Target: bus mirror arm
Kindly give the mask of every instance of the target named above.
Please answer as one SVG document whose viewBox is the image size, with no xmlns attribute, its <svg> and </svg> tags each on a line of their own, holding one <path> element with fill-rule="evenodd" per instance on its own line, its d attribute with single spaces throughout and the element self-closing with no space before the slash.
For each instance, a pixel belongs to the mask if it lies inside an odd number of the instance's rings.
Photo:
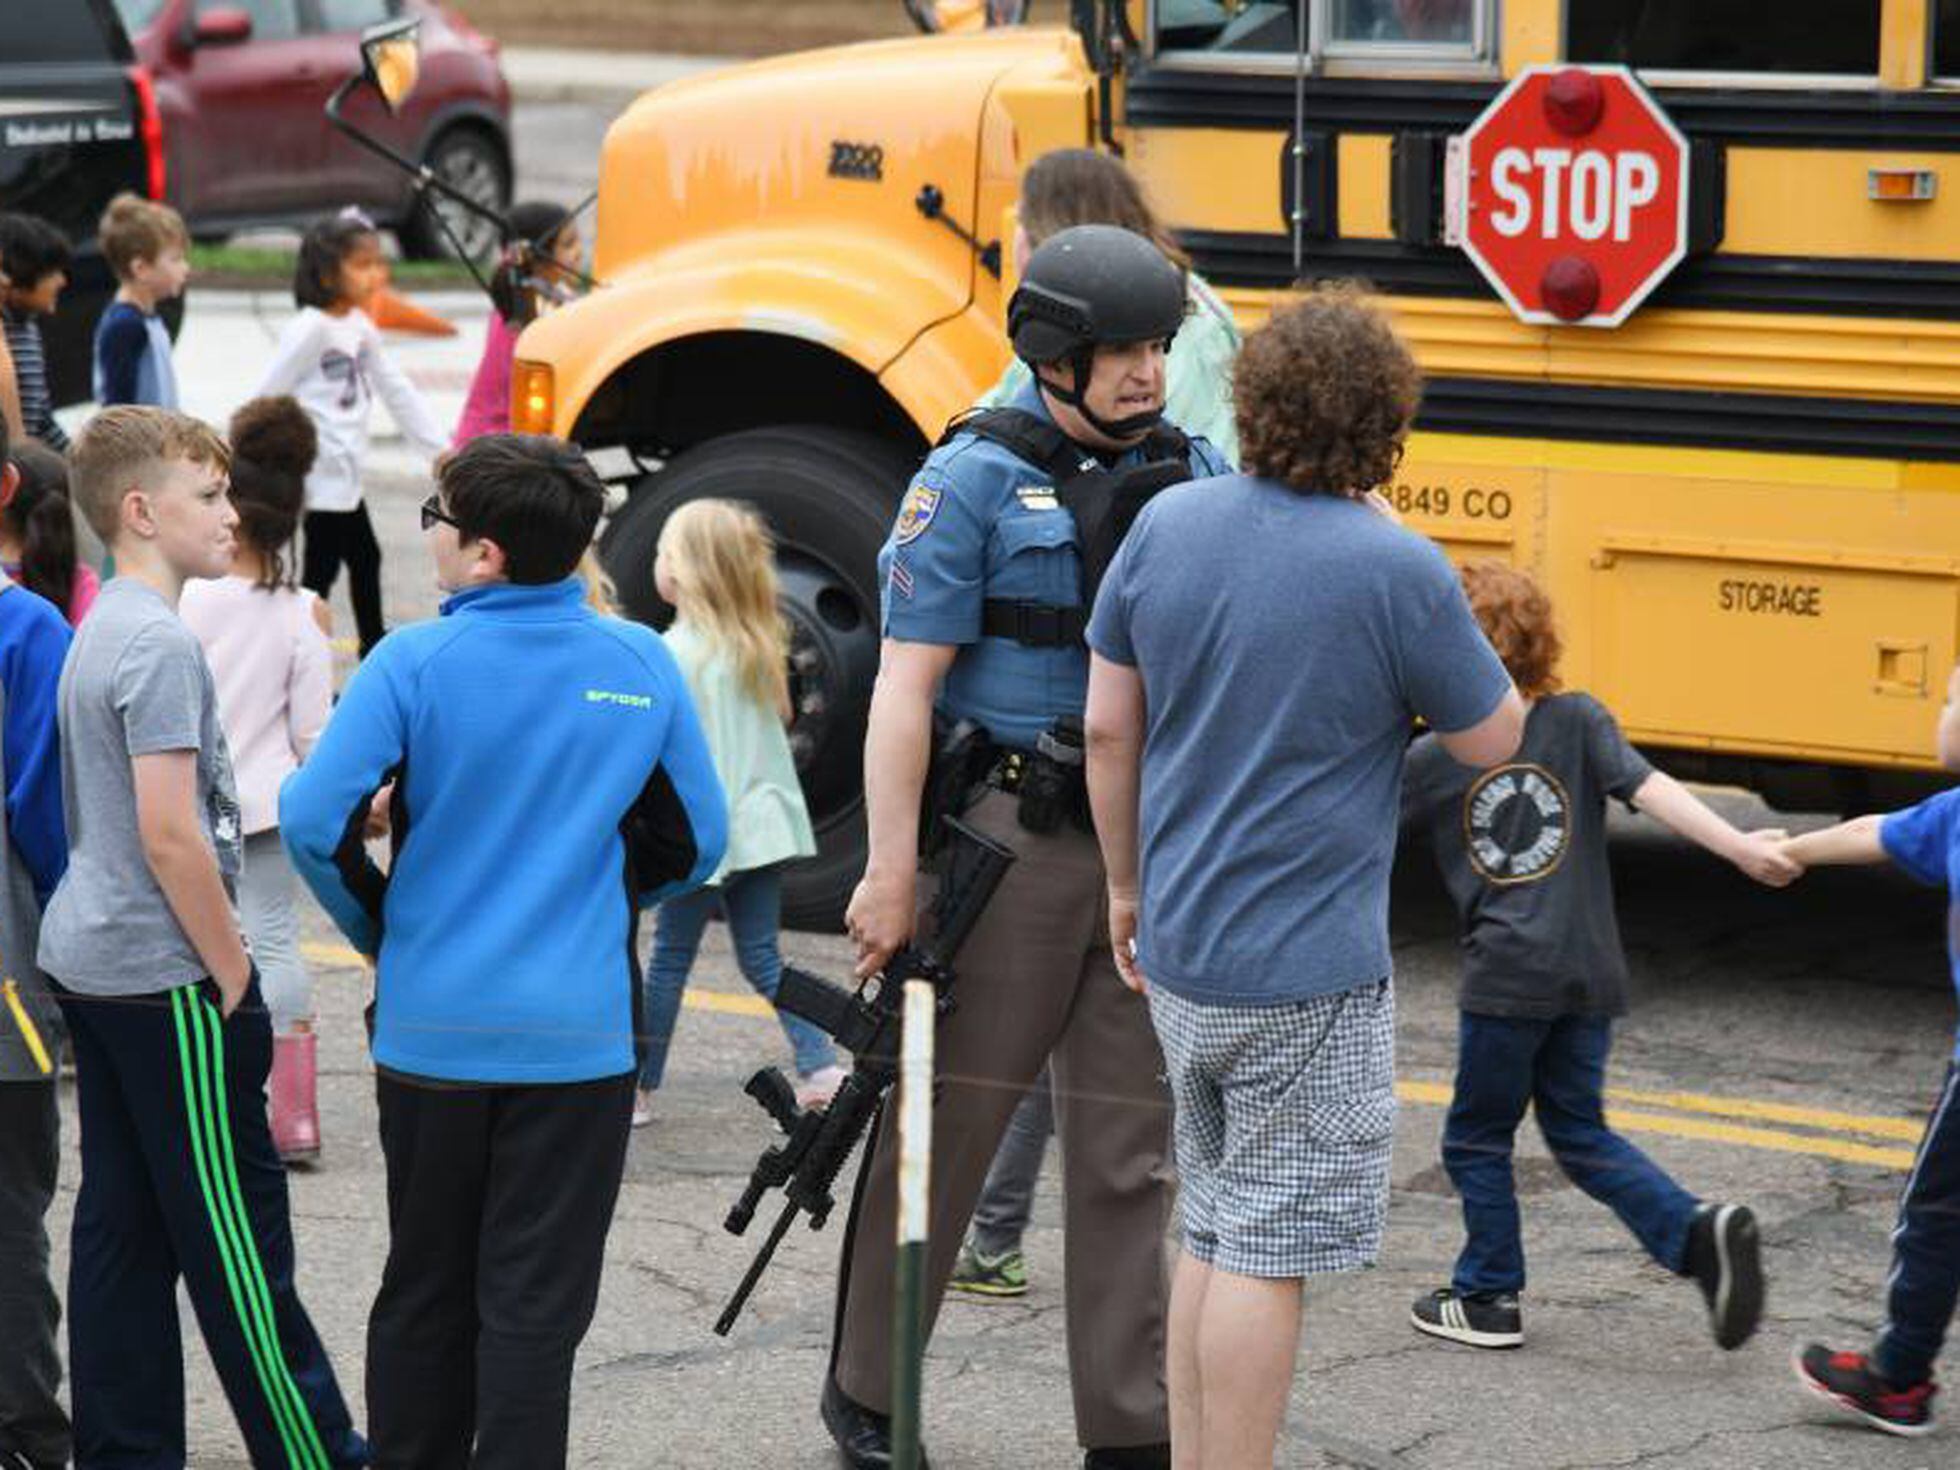
<svg viewBox="0 0 1960 1470">
<path fill-rule="evenodd" d="M 1118 159 L 1125 151 L 1114 130 L 1114 81 L 1126 58 L 1142 54 L 1143 49 L 1130 24 L 1124 0 L 1071 0 L 1071 23 L 1083 40 L 1086 56 L 1097 77 L 1098 140 Z"/>
<path fill-rule="evenodd" d="M 357 144 L 387 161 L 410 176 L 417 196 L 434 192 L 496 226 L 500 242 L 509 243 L 511 227 L 500 213 L 483 205 L 440 179 L 427 165 L 407 157 L 382 140 L 368 133 L 343 115 L 342 106 L 354 90 L 368 80 L 366 74 L 357 72 L 346 78 L 329 97 L 324 106 L 325 115 L 337 130 Z M 431 211 L 449 239 L 456 256 L 467 265 L 478 286 L 488 294 L 490 285 L 475 263 L 462 248 L 440 213 Z"/>
<path fill-rule="evenodd" d="M 925 219 L 941 223 L 974 251 L 981 265 L 997 280 L 1001 277 L 1001 242 L 997 240 L 985 243 L 945 213 L 945 202 L 943 192 L 938 186 L 927 182 L 920 190 L 914 201 L 916 208 Z"/>
</svg>

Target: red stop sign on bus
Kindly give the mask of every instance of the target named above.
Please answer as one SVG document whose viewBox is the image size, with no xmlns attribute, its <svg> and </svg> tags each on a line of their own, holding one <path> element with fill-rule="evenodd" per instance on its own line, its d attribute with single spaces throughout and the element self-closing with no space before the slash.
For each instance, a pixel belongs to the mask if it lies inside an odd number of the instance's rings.
<svg viewBox="0 0 1960 1470">
<path fill-rule="evenodd" d="M 1613 66 L 1533 66 L 1517 76 L 1463 135 L 1450 141 L 1450 238 L 1461 246 L 1522 321 L 1612 327 L 1623 321 L 1686 254 L 1688 235 L 1689 145 L 1629 70 Z"/>
</svg>

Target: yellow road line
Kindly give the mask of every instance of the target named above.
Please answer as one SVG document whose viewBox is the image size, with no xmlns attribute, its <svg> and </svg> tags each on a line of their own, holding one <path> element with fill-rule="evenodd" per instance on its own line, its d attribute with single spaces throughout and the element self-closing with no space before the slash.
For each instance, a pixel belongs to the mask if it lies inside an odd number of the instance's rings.
<svg viewBox="0 0 1960 1470">
<path fill-rule="evenodd" d="M 1607 1095 L 1622 1101 L 1680 1111 L 1838 1130 L 1916 1143 L 1924 1132 L 1924 1123 L 1918 1120 L 1854 1114 L 1795 1105 L 1677 1092 L 1650 1092 L 1608 1087 Z"/>
<path fill-rule="evenodd" d="M 752 993 L 734 993 L 692 987 L 684 994 L 683 1004 L 689 1008 L 712 1012 L 774 1019 L 775 1010 L 767 1001 Z M 368 967 L 366 959 L 347 945 L 307 941 L 299 945 L 303 958 L 327 968 L 364 970 Z"/>
<path fill-rule="evenodd" d="M 1717 1142 L 1758 1149 L 1815 1156 L 1905 1171 L 1912 1166 L 1914 1150 L 1886 1147 L 1853 1139 L 1747 1125 L 1720 1119 L 1745 1119 L 1904 1140 L 1917 1140 L 1924 1126 L 1915 1121 L 1739 1098 L 1608 1088 L 1609 1098 L 1698 1116 L 1679 1117 L 1615 1107 L 1607 1109 L 1607 1121 L 1622 1131 Z M 758 995 L 694 988 L 687 990 L 683 1003 L 691 1010 L 772 1019 L 775 1010 Z M 346 945 L 306 942 L 299 947 L 306 959 L 331 968 L 365 968 L 365 959 Z M 1448 1083 L 1407 1080 L 1397 1083 L 1397 1096 L 1411 1104 L 1448 1106 L 1454 1089 Z"/>
<path fill-rule="evenodd" d="M 1845 1139 L 1794 1133 L 1778 1129 L 1757 1128 L 1691 1117 L 1678 1118 L 1609 1107 L 1605 1117 L 1616 1128 L 1629 1133 L 1646 1133 L 1735 1144 L 1764 1150 L 1805 1154 L 1902 1170 L 1912 1167 L 1913 1150 L 1890 1148 Z M 1443 1083 L 1406 1081 L 1397 1083 L 1397 1095 L 1408 1102 L 1448 1106 L 1453 1088 Z"/>
<path fill-rule="evenodd" d="M 774 1019 L 776 1013 L 773 1007 L 759 995 L 722 992 L 691 987 L 683 994 L 683 1004 L 689 1008 L 714 1012 Z"/>
</svg>

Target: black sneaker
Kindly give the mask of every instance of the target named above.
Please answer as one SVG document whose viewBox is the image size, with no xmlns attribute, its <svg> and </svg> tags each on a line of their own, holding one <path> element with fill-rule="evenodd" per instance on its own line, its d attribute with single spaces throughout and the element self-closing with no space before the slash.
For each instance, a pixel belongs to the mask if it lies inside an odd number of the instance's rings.
<svg viewBox="0 0 1960 1470">
<path fill-rule="evenodd" d="M 1864 1353 L 1834 1352 L 1822 1344 L 1808 1344 L 1799 1350 L 1793 1363 L 1799 1381 L 1812 1392 L 1852 1416 L 1881 1431 L 1898 1436 L 1917 1437 L 1930 1433 L 1935 1426 L 1931 1403 L 1938 1390 L 1931 1379 L 1900 1389 L 1878 1376 Z"/>
<path fill-rule="evenodd" d="M 1731 1351 L 1747 1341 L 1757 1329 L 1764 1305 L 1765 1285 L 1761 1262 L 1760 1238 L 1752 1212 L 1745 1205 L 1705 1204 L 1698 1209 L 1690 1226 L 1686 1258 L 1687 1273 L 1695 1279 L 1706 1301 L 1711 1330 L 1719 1347 Z"/>
<path fill-rule="evenodd" d="M 1410 1322 L 1420 1332 L 1468 1345 L 1486 1348 L 1515 1348 L 1523 1345 L 1521 1310 L 1516 1293 L 1476 1293 L 1461 1295 L 1449 1288 L 1443 1288 L 1417 1299 L 1410 1312 Z"/>
</svg>

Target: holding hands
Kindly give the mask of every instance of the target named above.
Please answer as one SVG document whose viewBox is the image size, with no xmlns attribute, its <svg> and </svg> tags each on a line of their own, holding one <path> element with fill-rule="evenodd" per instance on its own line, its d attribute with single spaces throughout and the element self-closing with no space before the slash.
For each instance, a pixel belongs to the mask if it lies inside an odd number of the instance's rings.
<svg viewBox="0 0 1960 1470">
<path fill-rule="evenodd" d="M 1728 855 L 1740 870 L 1759 883 L 1775 888 L 1788 886 L 1804 874 L 1804 866 L 1790 854 L 1791 839 L 1785 829 L 1767 828 L 1737 834 L 1736 850 Z"/>
</svg>

